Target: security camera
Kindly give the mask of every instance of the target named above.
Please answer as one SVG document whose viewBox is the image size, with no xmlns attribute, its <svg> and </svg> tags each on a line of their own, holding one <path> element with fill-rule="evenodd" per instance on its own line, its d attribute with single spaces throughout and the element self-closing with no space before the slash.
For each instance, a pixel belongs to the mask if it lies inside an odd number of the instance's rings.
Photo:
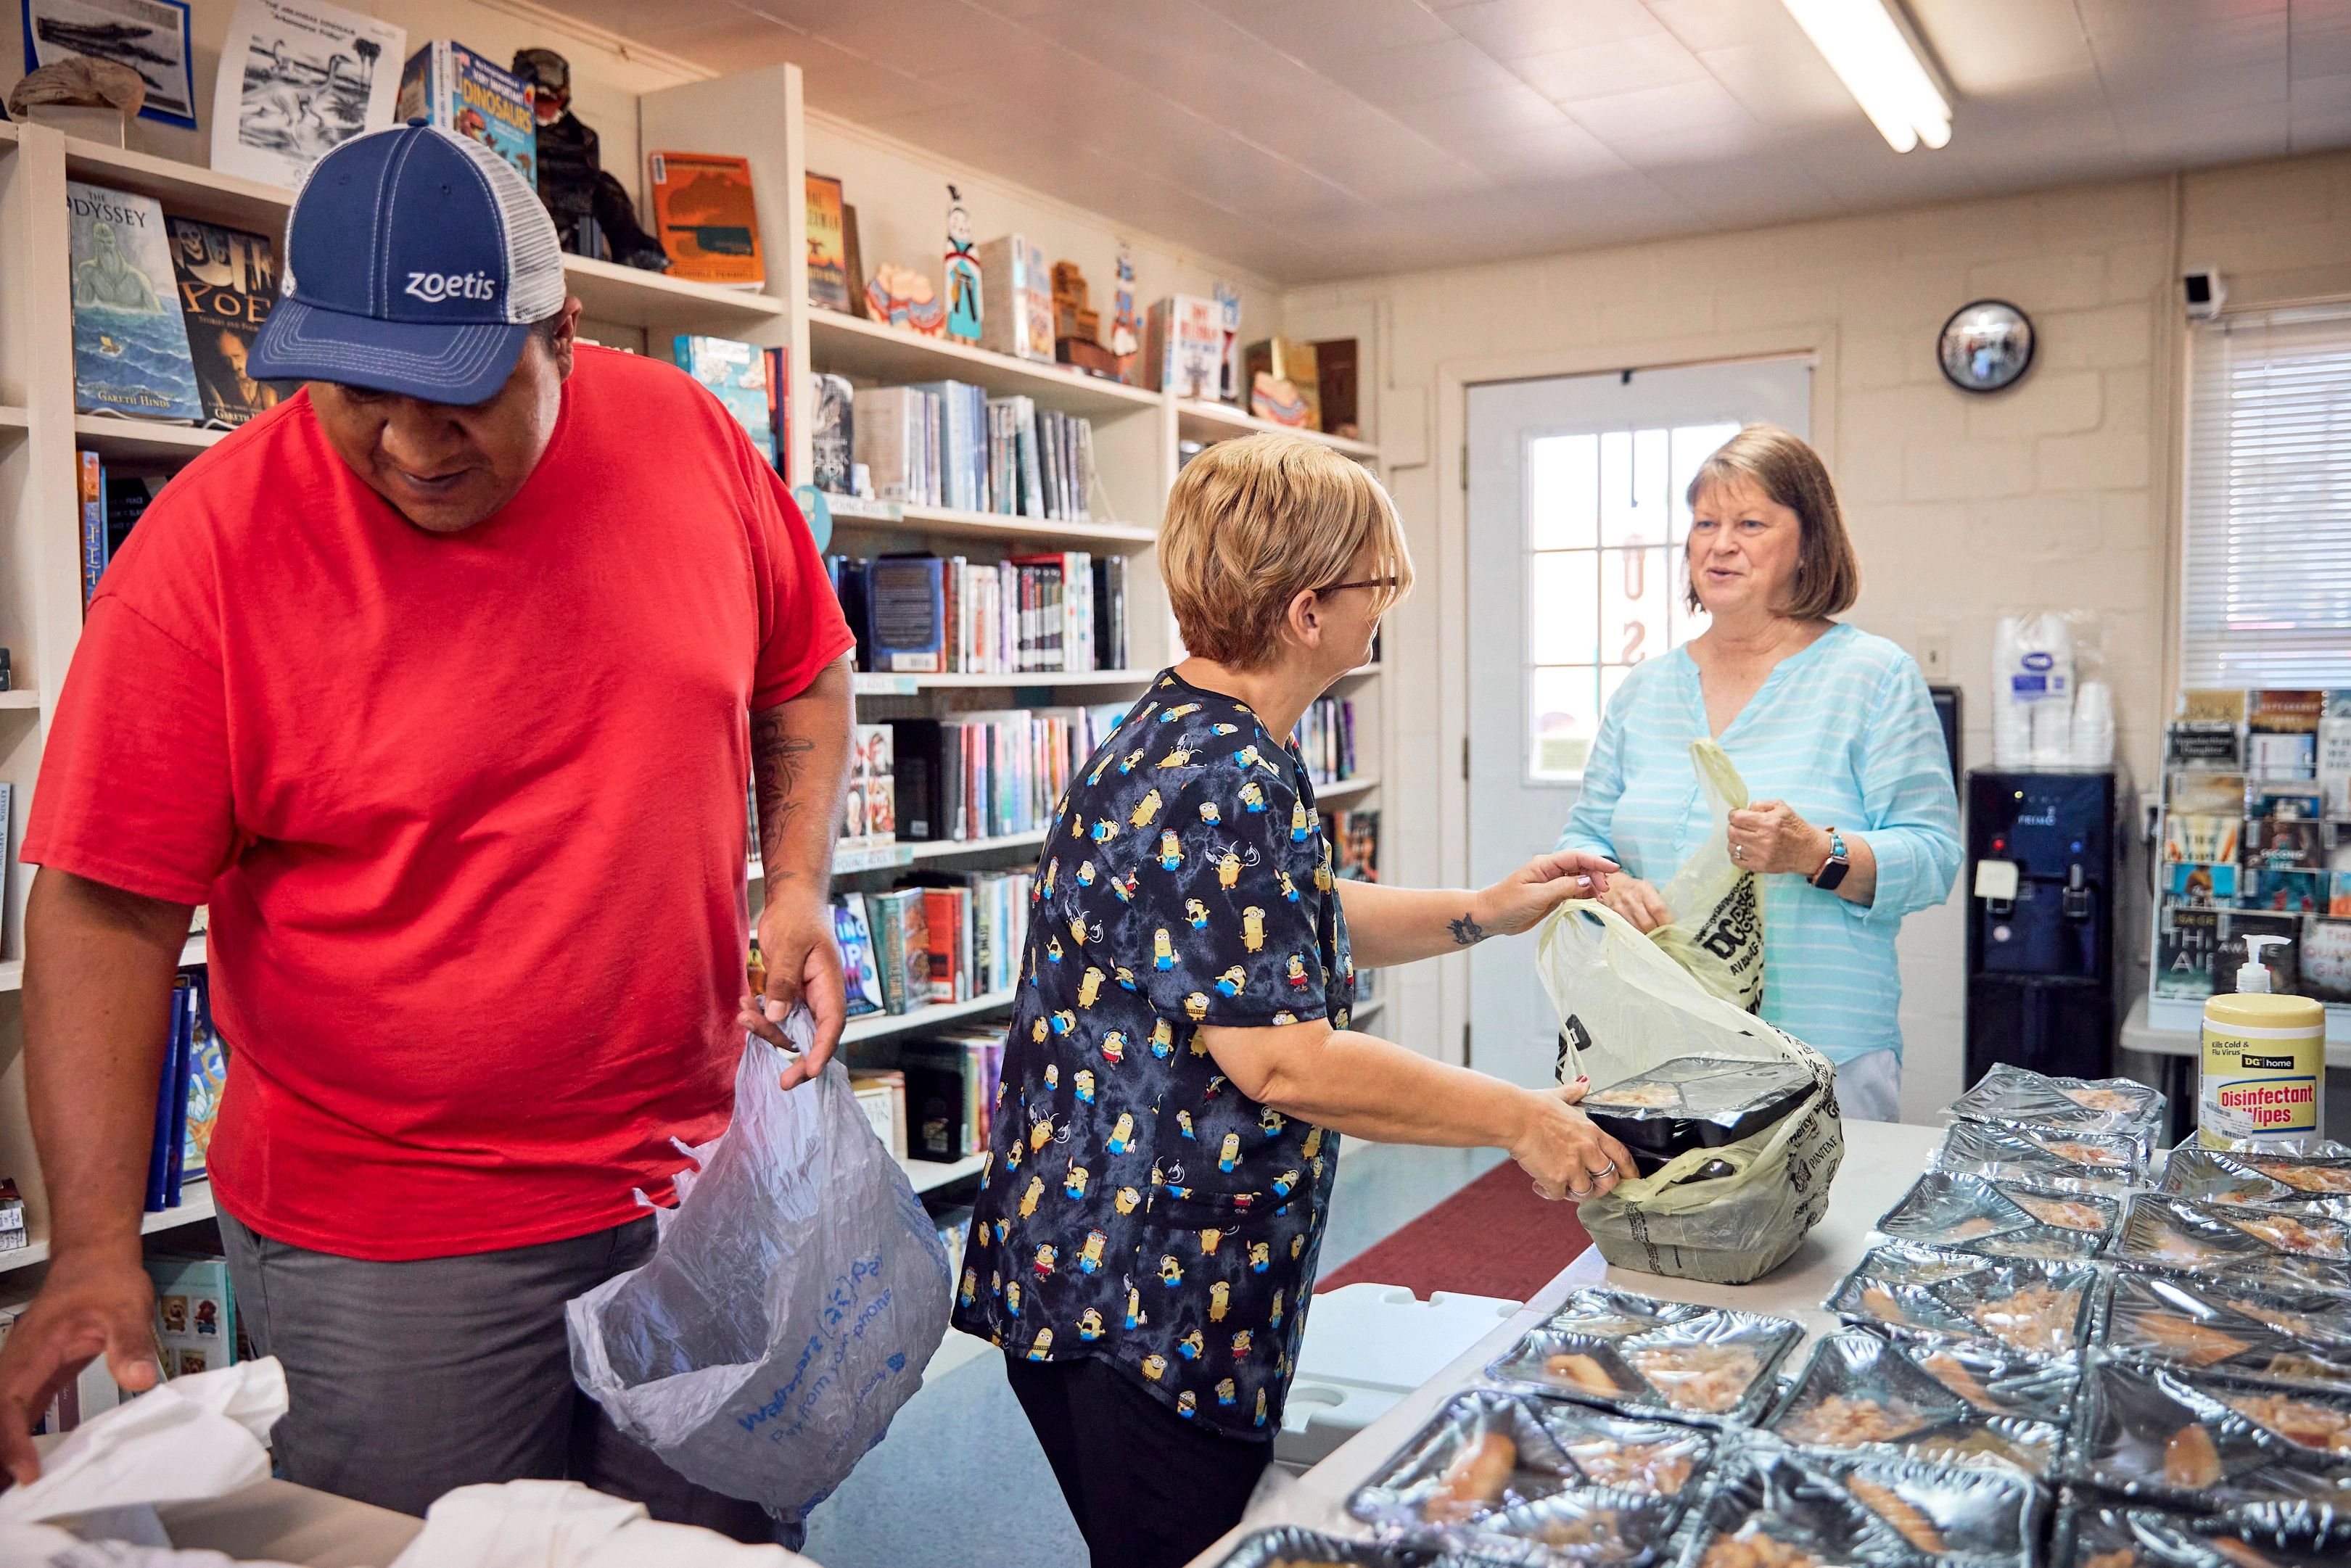
<svg viewBox="0 0 2351 1568">
<path fill-rule="evenodd" d="M 2209 320 L 2219 317 L 2226 298 L 2226 287 L 2217 269 L 2203 267 L 2187 270 L 2182 279 L 2187 315 L 2192 320 Z"/>
</svg>

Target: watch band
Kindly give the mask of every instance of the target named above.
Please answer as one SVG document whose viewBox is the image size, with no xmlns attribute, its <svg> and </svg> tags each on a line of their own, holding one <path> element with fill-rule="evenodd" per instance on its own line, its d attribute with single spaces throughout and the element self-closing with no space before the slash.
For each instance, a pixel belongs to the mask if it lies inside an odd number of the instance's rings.
<svg viewBox="0 0 2351 1568">
<path fill-rule="evenodd" d="M 1831 841 L 1830 853 L 1823 864 L 1808 880 L 1811 884 L 1824 891 L 1835 891 L 1842 883 L 1850 869 L 1850 862 L 1845 843 L 1838 831 L 1833 826 L 1826 830 Z"/>
</svg>

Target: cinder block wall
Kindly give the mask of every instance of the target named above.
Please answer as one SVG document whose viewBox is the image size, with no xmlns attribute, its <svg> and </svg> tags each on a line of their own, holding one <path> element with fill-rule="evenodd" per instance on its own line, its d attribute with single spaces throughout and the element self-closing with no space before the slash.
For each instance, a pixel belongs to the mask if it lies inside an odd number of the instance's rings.
<svg viewBox="0 0 2351 1568">
<path fill-rule="evenodd" d="M 1318 319 L 1368 314 L 1381 324 L 1368 382 L 1408 391 L 1378 398 L 1382 411 L 1434 410 L 1440 366 L 1602 346 L 1719 338 L 1751 350 L 1759 333 L 1826 328 L 1834 413 L 1824 440 L 1865 568 L 1865 589 L 1850 619 L 1917 651 L 1922 635 L 1947 637 L 1966 705 L 1968 761 L 1989 761 L 1991 641 L 2001 615 L 2044 606 L 2095 611 L 2116 692 L 2121 753 L 2137 783 L 2151 784 L 2173 680 L 2173 570 L 2184 336 L 2174 302 L 2179 264 L 2220 267 L 2232 304 L 2351 296 L 2351 157 L 2331 155 L 1894 213 L 1294 289 L 1282 301 L 1286 329 L 1311 334 Z M 1436 535 L 1438 462 L 1392 473 L 1426 586 L 1387 631 L 1396 736 L 1385 782 L 1385 862 L 1407 884 L 1462 880 L 1439 829 L 1440 772 L 1460 757 L 1461 696 L 1439 680 L 1437 604 L 1461 562 L 1441 558 Z M 1906 1116 L 1923 1118 L 1960 1088 L 1961 896 L 1905 926 Z M 2041 337 L 2035 368 L 2019 387 L 1986 399 L 1945 384 L 1933 358 L 1938 329 L 1958 305 L 1986 295 L 2011 298 L 2032 318 Z M 1420 967 L 1394 974 L 1396 1036 L 1425 1047 L 1458 1037 L 1462 988 Z M 2144 894 L 2127 928 L 2128 964 L 2143 955 Z M 1379 437 L 1394 450 L 1407 433 L 1383 426 Z"/>
</svg>

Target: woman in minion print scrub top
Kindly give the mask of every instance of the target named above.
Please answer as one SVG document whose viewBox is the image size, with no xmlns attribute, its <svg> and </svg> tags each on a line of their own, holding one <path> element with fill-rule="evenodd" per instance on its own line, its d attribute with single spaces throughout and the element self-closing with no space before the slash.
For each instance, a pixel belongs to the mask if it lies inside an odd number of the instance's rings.
<svg viewBox="0 0 2351 1568">
<path fill-rule="evenodd" d="M 1314 796 L 1289 736 L 1306 706 L 1367 655 L 1380 618 L 1409 588 L 1413 571 L 1391 501 L 1364 469 L 1303 438 L 1261 434 L 1215 445 L 1186 465 L 1171 492 L 1158 556 L 1188 657 L 1161 675 L 1073 780 L 1043 851 L 984 1176 L 956 1291 L 956 1323 L 1005 1349 L 1008 1375 L 1099 1568 L 1184 1563 L 1237 1522 L 1270 1455 L 1308 1309 L 1341 1134 L 1392 1142 L 1506 1148 L 1546 1197 L 1584 1198 L 1611 1189 L 1631 1157 L 1575 1107 L 1583 1087 L 1529 1091 L 1351 1030 L 1355 969 L 1435 956 L 1491 936 L 1524 933 L 1565 898 L 1604 889 L 1610 861 L 1581 851 L 1549 853 L 1484 890 L 1414 890 L 1335 879 Z"/>
</svg>

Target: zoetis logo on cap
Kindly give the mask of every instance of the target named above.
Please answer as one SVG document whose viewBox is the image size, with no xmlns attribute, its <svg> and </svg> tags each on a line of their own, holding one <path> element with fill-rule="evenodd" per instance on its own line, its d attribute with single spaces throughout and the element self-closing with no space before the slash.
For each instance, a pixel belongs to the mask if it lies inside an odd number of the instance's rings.
<svg viewBox="0 0 2351 1568">
<path fill-rule="evenodd" d="M 489 300 L 496 298 L 497 281 L 486 272 L 451 273 L 411 271 L 403 292 L 428 303 L 439 303 L 453 299 Z"/>
</svg>

